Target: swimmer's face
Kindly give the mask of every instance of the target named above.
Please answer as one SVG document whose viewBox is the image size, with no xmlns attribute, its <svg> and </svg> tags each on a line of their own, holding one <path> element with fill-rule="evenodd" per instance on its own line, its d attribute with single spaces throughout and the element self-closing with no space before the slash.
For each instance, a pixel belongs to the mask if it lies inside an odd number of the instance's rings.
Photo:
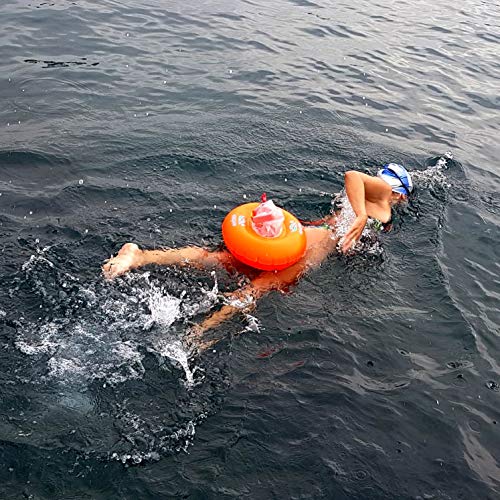
<svg viewBox="0 0 500 500">
<path fill-rule="evenodd" d="M 391 200 L 391 204 L 392 206 L 406 203 L 408 201 L 408 197 L 407 196 L 400 193 L 394 192 L 392 192 Z"/>
</svg>

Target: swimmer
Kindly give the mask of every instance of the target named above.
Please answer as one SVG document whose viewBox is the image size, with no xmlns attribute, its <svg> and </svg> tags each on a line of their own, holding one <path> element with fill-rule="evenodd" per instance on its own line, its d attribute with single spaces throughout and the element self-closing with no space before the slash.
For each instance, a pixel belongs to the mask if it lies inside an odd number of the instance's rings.
<svg viewBox="0 0 500 500">
<path fill-rule="evenodd" d="M 259 271 L 242 265 L 226 250 L 211 251 L 197 246 L 192 246 L 174 249 L 142 250 L 134 243 L 125 243 L 116 256 L 109 259 L 102 268 L 105 278 L 111 279 L 137 268 L 152 264 L 167 266 L 176 265 L 208 269 L 219 267 L 240 270 L 249 276 L 251 282 L 226 296 L 226 304 L 220 309 L 192 328 L 186 338 L 187 343 L 201 351 L 213 345 L 218 340 L 204 341 L 203 336 L 205 332 L 216 327 L 239 312 L 246 312 L 252 309 L 258 299 L 273 290 L 283 290 L 297 281 L 306 272 L 320 265 L 328 256 L 336 251 L 339 244 L 342 254 L 351 251 L 360 237 L 369 219 L 373 220 L 382 225 L 390 223 L 392 206 L 407 200 L 413 190 L 413 183 L 410 175 L 405 168 L 397 164 L 391 163 L 384 166 L 375 177 L 356 171 L 347 171 L 344 178 L 346 194 L 356 217 L 346 234 L 340 241 L 335 232 L 336 215 L 332 214 L 319 221 L 312 222 L 304 227 L 307 242 L 305 255 L 298 262 L 287 268 L 280 271 Z"/>
</svg>

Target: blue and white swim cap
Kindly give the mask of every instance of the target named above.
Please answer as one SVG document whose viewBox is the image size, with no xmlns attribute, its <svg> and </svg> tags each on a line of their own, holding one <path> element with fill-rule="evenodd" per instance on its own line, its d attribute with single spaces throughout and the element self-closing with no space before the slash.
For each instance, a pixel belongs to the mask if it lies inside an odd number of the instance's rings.
<svg viewBox="0 0 500 500">
<path fill-rule="evenodd" d="M 413 190 L 413 183 L 409 172 L 401 165 L 393 163 L 385 164 L 381 170 L 379 170 L 377 176 L 383 180 L 391 186 L 393 192 L 399 193 L 404 195 L 409 196 Z"/>
</svg>

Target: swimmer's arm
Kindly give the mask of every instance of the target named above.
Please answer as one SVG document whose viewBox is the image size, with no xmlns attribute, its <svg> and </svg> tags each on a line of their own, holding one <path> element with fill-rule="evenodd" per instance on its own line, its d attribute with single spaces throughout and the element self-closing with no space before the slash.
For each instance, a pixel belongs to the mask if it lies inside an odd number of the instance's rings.
<svg viewBox="0 0 500 500">
<path fill-rule="evenodd" d="M 390 214 L 383 214 L 388 210 L 383 208 L 383 202 L 389 198 L 391 193 L 391 189 L 389 185 L 382 180 L 357 171 L 349 171 L 345 173 L 345 190 L 350 203 L 356 216 L 355 220 L 344 237 L 342 245 L 342 252 L 348 252 L 354 245 L 360 237 L 369 216 L 375 217 L 385 221 Z"/>
<path fill-rule="evenodd" d="M 387 210 L 387 201 L 390 197 L 392 192 L 391 188 L 387 183 L 380 179 L 357 171 L 347 171 L 344 176 L 346 193 L 350 203 L 356 215 L 367 215 L 385 221 L 390 214 Z"/>
</svg>

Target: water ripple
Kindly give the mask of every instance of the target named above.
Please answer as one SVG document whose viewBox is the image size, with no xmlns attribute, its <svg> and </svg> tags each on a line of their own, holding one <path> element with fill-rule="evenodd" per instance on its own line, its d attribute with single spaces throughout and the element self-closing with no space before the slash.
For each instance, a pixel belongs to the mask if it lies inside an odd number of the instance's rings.
<svg viewBox="0 0 500 500">
<path fill-rule="evenodd" d="M 234 0 L 192 1 L 30 1 L 7 0 L 2 3 L 0 141 L 0 268 L 0 334 L 2 338 L 2 438 L 5 445 L 3 497 L 89 496 L 118 489 L 133 497 L 226 496 L 344 498 L 492 498 L 498 495 L 498 440 L 500 368 L 498 360 L 498 228 L 500 221 L 498 158 L 499 11 L 497 2 L 360 2 Z M 395 211 L 393 232 L 374 236 L 355 257 L 334 256 L 296 285 L 290 294 L 270 294 L 248 318 L 235 318 L 213 334 L 221 339 L 217 348 L 189 363 L 175 330 L 200 313 L 213 278 L 200 272 L 185 276 L 173 269 L 151 269 L 152 282 L 105 284 L 98 278 L 100 262 L 131 238 L 147 248 L 198 243 L 215 248 L 220 242 L 220 222 L 229 209 L 264 192 L 304 219 L 327 216 L 347 170 L 354 168 L 373 174 L 389 160 L 409 167 L 418 189 L 410 204 Z M 133 483 L 121 467 L 154 460 L 154 483 L 149 478 L 153 465 L 135 470 Z M 217 282 L 236 287 L 234 276 L 221 273 Z"/>
</svg>

